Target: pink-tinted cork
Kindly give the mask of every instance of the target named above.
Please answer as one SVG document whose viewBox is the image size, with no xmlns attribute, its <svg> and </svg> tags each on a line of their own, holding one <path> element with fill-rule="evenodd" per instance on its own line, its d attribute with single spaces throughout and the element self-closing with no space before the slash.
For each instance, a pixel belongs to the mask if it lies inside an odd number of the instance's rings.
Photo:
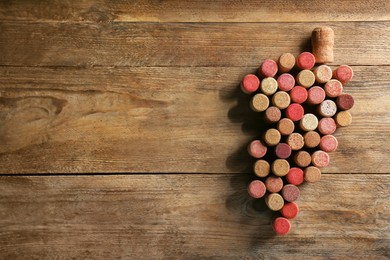
<svg viewBox="0 0 390 260">
<path fill-rule="evenodd" d="M 352 108 L 354 104 L 354 98 L 349 94 L 341 94 L 341 95 L 337 97 L 336 103 L 339 109 L 344 110 L 348 110 Z"/>
<path fill-rule="evenodd" d="M 325 84 L 324 89 L 327 96 L 332 98 L 337 97 L 341 95 L 343 91 L 343 87 L 341 82 L 335 79 L 332 79 Z"/>
<path fill-rule="evenodd" d="M 277 235 L 285 235 L 289 233 L 291 228 L 291 225 L 288 219 L 283 217 L 279 217 L 275 219 L 272 224 L 273 229 Z"/>
<path fill-rule="evenodd" d="M 338 146 L 338 143 L 337 138 L 332 135 L 326 135 L 322 137 L 320 141 L 320 146 L 319 144 L 320 149 L 326 152 L 332 152 L 336 150 Z"/>
<path fill-rule="evenodd" d="M 302 52 L 297 58 L 297 65 L 300 69 L 304 70 L 308 70 L 312 68 L 315 64 L 316 63 L 315 58 L 313 54 L 309 52 Z"/>
<path fill-rule="evenodd" d="M 280 177 L 274 176 L 268 176 L 266 180 L 265 179 L 265 184 L 266 188 L 269 192 L 274 193 L 279 192 L 283 187 L 283 181 Z"/>
<path fill-rule="evenodd" d="M 293 103 L 297 103 L 299 104 L 303 103 L 307 100 L 308 96 L 308 92 L 305 87 L 300 86 L 296 86 L 289 92 L 291 100 Z"/>
<path fill-rule="evenodd" d="M 287 118 L 291 119 L 293 121 L 299 121 L 304 115 L 304 109 L 300 104 L 294 103 L 288 106 L 286 110 L 286 114 Z"/>
<path fill-rule="evenodd" d="M 295 79 L 292 75 L 288 73 L 283 73 L 285 74 L 281 74 L 278 78 L 277 81 L 279 89 L 283 91 L 289 91 L 294 87 L 295 83 Z"/>
<path fill-rule="evenodd" d="M 303 170 L 297 167 L 292 167 L 294 168 L 291 168 L 286 176 L 286 179 L 289 183 L 297 186 L 303 183 L 304 179 L 304 175 Z"/>
<path fill-rule="evenodd" d="M 267 147 L 262 141 L 258 140 L 253 140 L 248 146 L 248 151 L 251 156 L 255 158 L 262 158 L 267 152 Z"/>
<path fill-rule="evenodd" d="M 336 131 L 337 127 L 335 120 L 332 118 L 323 118 L 319 121 L 318 125 L 318 129 L 321 134 L 328 135 L 332 134 Z"/>
<path fill-rule="evenodd" d="M 265 195 L 266 191 L 266 187 L 264 183 L 262 181 L 258 180 L 253 180 L 248 186 L 248 192 L 251 197 L 256 198 L 261 198 Z"/>
<path fill-rule="evenodd" d="M 353 71 L 351 67 L 347 65 L 340 65 L 333 73 L 333 77 L 338 80 L 343 84 L 345 85 L 346 84 L 353 79 Z"/>
<path fill-rule="evenodd" d="M 327 153 L 323 151 L 317 151 L 312 154 L 312 164 L 317 167 L 320 168 L 328 166 L 330 161 L 330 157 L 329 157 L 328 153 Z"/>
<path fill-rule="evenodd" d="M 258 77 L 256 75 L 252 74 L 247 74 L 243 79 L 241 84 L 241 88 L 243 92 L 248 94 L 251 93 L 255 92 L 259 87 L 260 85 L 260 81 Z"/>
<path fill-rule="evenodd" d="M 288 219 L 292 219 L 296 217 L 299 213 L 299 209 L 298 205 L 294 202 L 287 202 L 289 203 L 285 203 L 283 207 L 280 212 L 281 212 L 282 216 Z"/>
<path fill-rule="evenodd" d="M 284 159 L 288 158 L 291 154 L 292 149 L 291 148 L 288 144 L 284 143 L 279 143 L 276 147 L 275 149 L 275 153 L 278 158 Z"/>
<path fill-rule="evenodd" d="M 278 70 L 278 66 L 276 62 L 275 61 L 270 59 L 265 59 L 267 60 L 264 60 L 259 69 L 259 74 L 263 76 L 264 77 L 274 77 L 276 74 Z"/>
<path fill-rule="evenodd" d="M 300 191 L 298 187 L 292 184 L 288 184 L 283 187 L 281 192 L 283 197 L 285 201 L 291 202 L 295 201 L 299 198 L 300 194 Z"/>
<path fill-rule="evenodd" d="M 307 104 L 308 103 L 312 105 L 316 105 L 319 104 L 325 100 L 326 94 L 323 88 L 322 88 L 318 86 L 314 86 L 308 90 Z"/>
</svg>

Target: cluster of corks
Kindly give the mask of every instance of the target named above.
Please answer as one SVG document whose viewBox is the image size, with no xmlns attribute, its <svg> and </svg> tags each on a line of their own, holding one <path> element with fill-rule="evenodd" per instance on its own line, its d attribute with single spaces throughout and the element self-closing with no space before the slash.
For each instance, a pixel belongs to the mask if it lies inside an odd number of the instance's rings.
<svg viewBox="0 0 390 260">
<path fill-rule="evenodd" d="M 253 140 L 248 146 L 248 151 L 251 156 L 257 159 L 253 167 L 256 178 L 248 186 L 248 192 L 251 197 L 259 199 L 264 197 L 266 204 L 270 210 L 280 212 L 280 216 L 275 219 L 272 224 L 274 231 L 280 235 L 285 235 L 290 231 L 291 225 L 289 220 L 295 218 L 299 212 L 299 208 L 296 202 L 300 195 L 300 190 L 298 186 L 304 182 L 313 183 L 319 181 L 321 177 L 321 168 L 326 167 L 330 161 L 329 154 L 337 149 L 338 141 L 333 134 L 338 127 L 348 126 L 353 121 L 349 110 L 354 106 L 354 100 L 351 95 L 344 93 L 344 86 L 353 78 L 353 72 L 350 66 L 344 65 L 338 67 L 333 70 L 329 66 L 321 63 L 333 61 L 333 49 L 327 45 L 331 41 L 313 42 L 313 53 L 304 52 L 296 57 L 289 53 L 285 53 L 280 56 L 277 62 L 270 59 L 264 60 L 258 70 L 258 75 L 250 74 L 244 77 L 241 84 L 242 91 L 252 96 L 250 103 L 251 108 L 256 112 L 263 113 L 264 119 L 269 127 L 259 140 Z"/>
</svg>

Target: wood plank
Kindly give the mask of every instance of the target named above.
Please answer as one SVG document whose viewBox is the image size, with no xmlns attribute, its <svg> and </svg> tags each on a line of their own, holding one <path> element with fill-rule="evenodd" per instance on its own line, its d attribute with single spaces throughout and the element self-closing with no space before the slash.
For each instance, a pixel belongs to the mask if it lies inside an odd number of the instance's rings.
<svg viewBox="0 0 390 260">
<path fill-rule="evenodd" d="M 97 172 L 171 172 L 200 173 L 249 172 L 253 161 L 246 152 L 246 146 L 249 141 L 260 136 L 265 127 L 260 115 L 249 110 L 249 96 L 240 93 L 238 86 L 241 78 L 246 74 L 255 71 L 254 67 L 241 68 L 237 67 L 213 68 L 204 67 L 94 68 L 56 68 L 0 67 L 0 173 L 74 173 Z M 339 150 L 331 155 L 332 164 L 323 171 L 331 173 L 390 173 L 390 166 L 386 163 L 390 150 L 383 142 L 389 135 L 390 112 L 389 66 L 356 66 L 354 81 L 345 87 L 345 91 L 354 95 L 356 104 L 352 111 L 354 122 L 350 127 L 339 129 L 336 135 L 340 143 Z"/>
<path fill-rule="evenodd" d="M 164 22 L 303 22 L 314 21 L 318 22 L 335 21 L 367 21 L 390 20 L 390 6 L 389 1 L 359 0 L 335 1 L 337 0 L 318 1 L 314 4 L 309 0 L 296 1 L 290 0 L 285 1 L 279 0 L 274 1 L 270 0 L 260 1 L 249 0 L 239 1 L 227 1 L 223 0 L 209 1 L 196 0 L 192 1 L 115 1 L 93 0 L 76 1 L 46 0 L 35 1 L 23 0 L 16 1 L 0 1 L 0 20 L 49 21 L 65 21 L 96 22 L 125 21 L 136 22 L 141 21 Z"/>
<path fill-rule="evenodd" d="M 390 196 L 390 175 L 325 175 L 319 183 L 303 186 L 299 205 L 302 213 L 292 222 L 292 232 L 284 237 L 275 237 L 269 225 L 274 214 L 265 209 L 263 203 L 248 198 L 245 185 L 252 177 L 247 175 L 158 175 L 98 176 L 0 177 L 0 259 L 16 259 L 28 257 L 32 259 L 55 258 L 84 258 L 112 259 L 116 258 L 139 259 L 201 259 L 205 258 L 232 259 L 240 258 L 251 259 L 293 259 L 303 256 L 308 259 L 388 259 L 390 250 L 390 228 L 389 224 Z"/>
<path fill-rule="evenodd" d="M 308 41 L 314 28 L 324 24 L 320 23 L 287 23 L 282 26 L 278 23 L 213 23 L 209 24 L 187 23 L 128 23 L 90 24 L 1 22 L 0 27 L 0 50 L 1 56 L 0 65 L 15 66 L 77 66 L 82 67 L 105 66 L 258 66 L 261 61 L 266 58 L 277 59 L 283 52 L 291 52 L 296 55 L 304 50 L 309 50 Z M 335 54 L 335 64 L 346 63 L 350 65 L 389 65 L 390 47 L 390 22 L 347 22 L 343 23 L 330 23 L 336 33 Z"/>
</svg>

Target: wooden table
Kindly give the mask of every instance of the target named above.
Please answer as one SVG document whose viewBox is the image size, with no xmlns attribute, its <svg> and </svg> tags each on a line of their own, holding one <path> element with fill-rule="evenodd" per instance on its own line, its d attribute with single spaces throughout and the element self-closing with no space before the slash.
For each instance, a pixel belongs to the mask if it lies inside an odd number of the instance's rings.
<svg viewBox="0 0 390 260">
<path fill-rule="evenodd" d="M 102 258 L 147 259 L 200 259 L 204 258 L 243 259 L 388 259 L 390 255 L 390 175 L 388 138 L 390 134 L 390 1 L 336 1 L 190 1 L 116 1 L 88 0 L 82 1 L 21 0 L 0 1 L 0 259 Z M 245 150 L 247 143 L 260 133 L 256 130 L 263 124 L 248 108 L 248 98 L 239 92 L 238 85 L 245 74 L 254 72 L 264 58 L 277 59 L 282 52 L 298 53 L 310 49 L 309 40 L 312 30 L 319 25 L 330 25 L 335 31 L 335 62 L 331 65 L 350 64 L 355 72 L 355 79 L 344 88 L 357 99 L 352 112 L 354 122 L 351 126 L 337 131 L 339 150 L 331 154 L 331 165 L 326 168 L 320 183 L 304 185 L 299 203 L 302 212 L 292 223 L 292 232 L 286 237 L 275 237 L 269 225 L 273 216 L 262 204 L 247 197 L 246 186 L 253 177 L 250 167 L 252 162 Z"/>
</svg>

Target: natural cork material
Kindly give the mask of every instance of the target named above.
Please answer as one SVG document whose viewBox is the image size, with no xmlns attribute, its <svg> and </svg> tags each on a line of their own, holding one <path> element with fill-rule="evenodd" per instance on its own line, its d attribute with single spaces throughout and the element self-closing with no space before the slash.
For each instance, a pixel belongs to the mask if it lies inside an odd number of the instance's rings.
<svg viewBox="0 0 390 260">
<path fill-rule="evenodd" d="M 315 131 L 310 131 L 304 134 L 304 138 L 305 146 L 308 148 L 313 148 L 319 145 L 321 136 Z"/>
<path fill-rule="evenodd" d="M 330 63 L 334 61 L 333 49 L 334 43 L 334 31 L 329 27 L 327 27 L 323 26 L 325 27 L 321 27 L 315 28 L 312 32 L 311 42 L 312 44 L 312 52 L 315 57 L 317 63 Z"/>
<path fill-rule="evenodd" d="M 284 205 L 284 200 L 282 196 L 280 194 L 276 193 L 272 193 L 267 196 L 265 201 L 267 206 L 268 206 L 270 210 L 274 211 L 278 211 L 282 209 Z"/>
<path fill-rule="evenodd" d="M 294 123 L 291 119 L 287 118 L 284 118 L 280 120 L 277 125 L 277 128 L 282 135 L 288 135 L 292 133 L 294 131 L 295 127 Z"/>
<path fill-rule="evenodd" d="M 308 113 L 307 115 L 306 113 L 300 121 L 300 126 L 302 130 L 307 131 L 311 131 L 316 129 L 318 125 L 318 119 L 314 114 Z"/>
<path fill-rule="evenodd" d="M 262 112 L 266 110 L 269 106 L 269 99 L 266 95 L 262 94 L 257 94 L 253 96 L 250 102 L 250 106 L 253 111 L 258 112 Z"/>
<path fill-rule="evenodd" d="M 284 91 L 279 91 L 275 93 L 272 98 L 272 104 L 282 110 L 283 109 L 287 108 L 290 104 L 291 100 L 290 101 L 290 97 L 288 93 Z"/>
<path fill-rule="evenodd" d="M 325 65 L 321 65 L 316 68 L 315 68 L 313 72 L 315 76 L 316 82 L 320 83 L 320 84 L 328 82 L 330 79 L 331 81 L 332 75 L 333 73 L 331 68 L 329 66 Z"/>
<path fill-rule="evenodd" d="M 269 146 L 273 146 L 277 145 L 280 141 L 281 140 L 281 136 L 280 132 L 276 129 L 275 128 L 271 128 L 267 130 L 264 135 L 264 142 Z"/>
<path fill-rule="evenodd" d="M 302 135 L 298 133 L 291 133 L 287 138 L 287 143 L 291 148 L 293 150 L 300 150 L 304 145 L 304 139 Z"/>
<path fill-rule="evenodd" d="M 343 87 L 341 82 L 335 79 L 332 79 L 325 84 L 324 88 L 325 92 L 328 97 L 333 98 L 337 97 L 341 95 L 343 91 Z"/>
<path fill-rule="evenodd" d="M 257 160 L 254 165 L 254 173 L 259 177 L 265 177 L 269 175 L 270 171 L 270 164 L 265 160 Z"/>
<path fill-rule="evenodd" d="M 264 115 L 265 121 L 269 123 L 277 123 L 281 118 L 281 113 L 280 109 L 274 106 L 270 106 L 272 107 L 267 108 Z"/>
<path fill-rule="evenodd" d="M 276 159 L 272 164 L 271 168 L 273 173 L 277 176 L 281 177 L 287 175 L 290 169 L 290 165 L 288 161 L 284 159 Z"/>
<path fill-rule="evenodd" d="M 288 72 L 295 66 L 295 58 L 293 54 L 289 53 L 285 53 L 281 55 L 278 60 L 279 72 L 283 73 Z"/>
<path fill-rule="evenodd" d="M 269 192 L 274 193 L 279 192 L 283 187 L 283 181 L 280 177 L 274 176 L 270 176 L 265 180 L 265 184 L 266 188 Z"/>
<path fill-rule="evenodd" d="M 295 162 L 297 166 L 302 167 L 306 167 L 310 165 L 311 161 L 311 154 L 306 151 L 300 150 L 302 151 L 298 151 L 294 156 L 294 162 Z"/>
<path fill-rule="evenodd" d="M 278 83 L 277 82 L 274 78 L 270 77 L 266 77 L 268 78 L 264 78 L 261 82 L 261 84 L 260 88 L 262 92 L 263 93 L 268 96 L 269 96 L 273 94 L 277 91 L 278 87 Z"/>
<path fill-rule="evenodd" d="M 319 181 L 321 178 L 321 170 L 318 168 L 314 166 L 310 166 L 306 168 L 305 167 L 304 173 L 304 177 L 306 182 L 313 183 Z"/>
<path fill-rule="evenodd" d="M 315 77 L 313 72 L 309 70 L 301 70 L 296 77 L 296 80 L 299 85 L 304 87 L 307 88 L 311 87 L 315 82 Z"/>
<path fill-rule="evenodd" d="M 331 117 L 335 115 L 337 111 L 337 106 L 335 102 L 331 100 L 324 100 L 318 107 L 318 112 L 321 116 L 326 117 Z"/>
<path fill-rule="evenodd" d="M 352 117 L 349 111 L 341 111 L 336 114 L 335 119 L 337 126 L 342 127 L 350 125 L 352 122 Z"/>
<path fill-rule="evenodd" d="M 315 166 L 319 168 L 322 168 L 328 166 L 330 161 L 330 157 L 329 157 L 328 153 L 327 153 L 323 151 L 317 151 L 312 154 L 312 164 Z"/>
</svg>

